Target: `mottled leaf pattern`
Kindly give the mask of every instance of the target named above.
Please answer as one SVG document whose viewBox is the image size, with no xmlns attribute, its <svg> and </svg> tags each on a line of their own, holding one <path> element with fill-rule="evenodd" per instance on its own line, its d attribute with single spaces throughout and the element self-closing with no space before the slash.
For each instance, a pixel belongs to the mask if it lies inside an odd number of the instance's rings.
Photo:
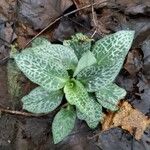
<svg viewBox="0 0 150 150">
<path fill-rule="evenodd" d="M 63 140 L 63 138 L 64 138 L 70 134 L 70 133 L 74 127 L 75 122 L 76 118 L 76 114 L 74 110 L 73 109 L 73 108 L 68 109 L 62 108 L 56 115 L 52 124 L 52 130 L 54 143 L 56 144 Z"/>
<path fill-rule="evenodd" d="M 26 96 L 22 98 L 23 108 L 30 112 L 37 113 L 45 113 L 53 111 L 56 107 L 60 105 L 63 95 L 63 91 L 59 90 L 63 88 L 65 96 L 69 104 L 67 108 L 62 108 L 56 115 L 52 124 L 52 131 L 55 144 L 58 143 L 71 132 L 74 127 L 76 116 L 77 113 L 78 119 L 85 120 L 90 128 L 96 128 L 98 124 L 103 118 L 102 107 L 106 108 L 113 111 L 117 110 L 117 105 L 119 100 L 123 98 L 126 94 L 125 90 L 112 83 L 115 79 L 119 72 L 123 64 L 125 58 L 131 46 L 134 36 L 134 31 L 121 31 L 105 37 L 99 40 L 95 43 L 93 48 L 91 44 L 92 40 L 83 34 L 79 33 L 74 36 L 73 35 L 71 40 L 64 40 L 63 45 L 57 44 L 52 44 L 47 40 L 43 38 L 39 38 L 35 39 L 32 43 L 32 47 L 24 50 L 21 53 L 13 55 L 16 62 L 21 71 L 33 82 L 41 86 L 36 88 L 32 91 Z M 87 92 L 96 92 L 92 96 Z M 74 105 L 76 108 L 76 113 L 75 111 L 73 106 L 70 105 Z M 76 76 L 76 79 L 72 78 Z"/>
<path fill-rule="evenodd" d="M 37 37 L 34 41 L 33 39 L 32 46 L 33 47 L 34 47 L 42 45 L 47 45 L 52 44 L 45 38 L 41 37 Z"/>
<path fill-rule="evenodd" d="M 65 46 L 58 44 L 52 44 L 46 40 L 40 42 L 43 43 L 36 46 L 37 42 L 41 39 L 36 39 L 38 40 L 32 43 L 33 47 L 24 49 L 22 52 L 23 53 L 29 53 L 31 54 L 32 52 L 32 55 L 39 56 L 44 59 L 48 61 L 49 60 L 54 61 L 52 62 L 57 62 L 61 65 L 65 67 L 63 68 L 67 69 L 65 70 L 70 69 L 75 70 L 76 65 L 77 67 L 78 60 L 73 50 Z"/>
<path fill-rule="evenodd" d="M 87 67 L 92 65 L 96 63 L 96 59 L 93 54 L 92 52 L 88 51 L 86 52 L 85 52 L 79 61 L 73 76 L 75 76 L 82 70 Z"/>
<path fill-rule="evenodd" d="M 99 110 L 95 107 L 98 107 L 96 103 L 94 105 L 94 103 L 92 104 L 91 100 L 86 90 L 82 84 L 79 81 L 75 80 L 74 80 L 69 83 L 65 85 L 64 90 L 67 101 L 72 105 L 75 105 L 78 110 L 82 113 L 87 116 L 89 116 L 94 119 L 95 111 L 94 109 Z M 91 119 L 90 121 L 92 122 Z M 97 115 L 99 115 L 98 113 Z"/>
<path fill-rule="evenodd" d="M 69 48 L 65 46 L 58 44 L 51 44 L 49 45 L 42 45 L 37 48 L 36 48 L 33 50 L 35 54 L 40 56 L 46 59 L 48 58 L 49 59 L 55 59 L 53 60 L 57 61 L 61 64 L 67 68 L 65 69 L 72 69 L 74 70 L 77 64 L 78 60 L 76 56 L 73 51 Z"/>
<path fill-rule="evenodd" d="M 93 92 L 97 91 L 101 88 L 114 81 L 114 80 L 118 74 L 120 70 L 117 69 L 124 63 L 121 61 L 117 61 L 119 62 L 113 63 L 112 62 L 111 67 L 109 66 L 101 66 L 95 65 L 88 67 L 83 70 L 77 75 L 77 79 L 81 81 L 84 85 L 88 91 L 89 92 Z"/>
<path fill-rule="evenodd" d="M 114 81 L 114 80 L 118 74 L 122 66 L 126 55 L 130 47 L 133 40 L 134 32 L 132 31 L 120 31 L 116 33 L 105 37 L 97 42 L 96 43 L 93 48 L 93 52 L 97 60 L 98 65 L 94 65 L 90 67 L 86 68 L 79 73 L 77 77 L 80 81 L 84 83 L 89 92 L 92 92 L 97 91 L 101 88 L 109 84 Z"/>
<path fill-rule="evenodd" d="M 110 110 L 114 111 L 118 109 L 117 105 L 119 101 L 120 100 L 125 97 L 126 93 L 126 91 L 115 84 L 111 83 L 113 84 L 108 85 L 105 87 L 96 92 L 96 96 L 99 103 L 104 107 Z"/>
<path fill-rule="evenodd" d="M 88 38 L 88 36 L 84 35 L 81 33 L 77 33 L 76 35 L 72 36 L 72 39 L 70 40 L 66 40 L 63 42 L 63 46 L 64 45 L 73 49 L 75 53 L 78 58 L 79 60 L 83 54 L 84 53 L 88 51 L 90 51 L 91 47 L 91 43 L 92 39 Z"/>
<path fill-rule="evenodd" d="M 96 100 L 90 97 L 89 106 L 88 104 L 89 108 L 88 106 L 89 110 L 88 111 L 90 112 L 89 115 L 84 114 L 86 113 L 82 113 L 78 110 L 80 109 L 77 109 L 77 115 L 79 119 L 84 120 L 85 120 L 89 127 L 92 128 L 96 128 L 100 121 L 103 119 L 102 106 L 95 101 Z"/>
<path fill-rule="evenodd" d="M 34 113 L 47 113 L 52 111 L 59 106 L 62 100 L 63 96 L 63 92 L 61 90 L 49 92 L 45 91 L 42 87 L 38 87 L 33 90 L 27 95 L 22 98 L 23 105 L 23 109 L 24 109 L 28 111 Z"/>
<path fill-rule="evenodd" d="M 127 54 L 129 49 L 130 49 L 134 36 L 134 31 L 130 31 L 124 30 L 118 32 L 117 32 L 113 34 L 106 36 L 103 38 L 97 41 L 94 45 L 92 51 L 96 58 L 98 63 L 98 65 L 107 65 L 112 63 L 113 62 L 117 62 L 120 58 L 123 62 Z"/>
<path fill-rule="evenodd" d="M 17 64 L 21 71 L 33 82 L 40 85 L 41 86 L 46 90 L 49 91 L 53 91 L 63 88 L 65 84 L 69 77 L 68 78 L 68 74 L 66 70 L 64 70 L 62 66 L 56 62 L 44 60 L 42 57 L 33 55 L 32 54 L 28 52 L 29 53 L 24 53 L 16 54 L 15 57 L 14 57 Z"/>
<path fill-rule="evenodd" d="M 67 100 L 71 105 L 75 105 L 81 112 L 85 112 L 86 113 L 85 107 L 88 101 L 90 100 L 87 92 L 83 85 L 78 81 L 76 80 L 72 80 L 66 84 L 64 88 L 64 90 L 65 96 Z"/>
</svg>

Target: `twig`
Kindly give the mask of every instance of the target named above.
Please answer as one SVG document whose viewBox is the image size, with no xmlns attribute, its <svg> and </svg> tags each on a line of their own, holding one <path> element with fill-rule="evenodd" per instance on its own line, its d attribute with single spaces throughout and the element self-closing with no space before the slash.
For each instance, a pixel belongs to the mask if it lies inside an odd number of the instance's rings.
<svg viewBox="0 0 150 150">
<path fill-rule="evenodd" d="M 26 44 L 24 48 L 25 48 L 34 40 L 39 36 L 50 27 L 64 17 L 68 16 L 75 13 L 79 11 L 90 7 L 93 6 L 107 2 L 107 0 L 103 0 L 105 1 L 102 1 L 98 3 L 95 2 L 95 3 L 87 5 L 81 8 L 77 8 L 77 9 L 63 15 L 59 17 L 52 22 L 51 22 L 42 30 L 35 36 Z"/>
<path fill-rule="evenodd" d="M 96 28 L 91 36 L 92 39 L 97 32 L 97 29 Z M 98 32 L 98 34 L 99 34 L 99 33 Z"/>
<path fill-rule="evenodd" d="M 0 113 L 6 113 L 14 115 L 18 115 L 30 117 L 40 117 L 44 115 L 42 114 L 35 114 L 29 113 L 18 111 L 10 110 L 2 108 L 0 108 Z"/>
<path fill-rule="evenodd" d="M 92 13 L 93 22 L 95 27 L 97 28 L 97 22 L 96 22 L 94 9 L 93 2 L 94 4 L 93 0 L 91 0 Z"/>
<path fill-rule="evenodd" d="M 3 108 L 0 108 L 0 114 L 5 113 L 15 115 L 19 115 L 29 117 L 41 117 L 49 114 L 43 114 L 45 113 L 41 114 L 43 113 L 39 114 L 36 114 L 30 113 L 19 111 L 11 110 Z M 68 104 L 69 103 L 66 103 L 60 107 L 63 108 L 67 106 Z M 59 107 L 59 109 L 60 109 L 60 108 Z"/>
<path fill-rule="evenodd" d="M 96 13 L 94 11 L 94 6 L 92 5 L 91 9 L 92 7 L 92 15 L 94 27 L 95 29 L 91 37 L 92 39 L 94 36 L 97 32 L 98 25 L 97 24 L 97 18 L 95 18 Z M 94 0 L 91 0 L 91 4 L 95 3 L 94 2 Z"/>
</svg>

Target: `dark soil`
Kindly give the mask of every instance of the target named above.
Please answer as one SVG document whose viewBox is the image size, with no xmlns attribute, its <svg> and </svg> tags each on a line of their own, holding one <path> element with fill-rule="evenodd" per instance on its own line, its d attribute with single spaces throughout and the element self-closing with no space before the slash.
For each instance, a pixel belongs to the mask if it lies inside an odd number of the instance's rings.
<svg viewBox="0 0 150 150">
<path fill-rule="evenodd" d="M 63 18 L 41 34 L 52 42 L 59 43 L 68 38 L 75 33 L 82 32 L 90 36 L 94 33 L 95 29 L 98 29 L 94 37 L 96 39 L 100 38 L 110 33 L 125 29 L 131 29 L 136 31 L 134 43 L 127 57 L 125 64 L 116 80 L 117 83 L 122 87 L 126 89 L 127 93 L 126 98 L 132 106 L 150 117 L 150 0 L 110 0 L 110 1 L 101 5 L 94 5 L 94 13 L 90 7 Z M 1 0 L 0 3 L 0 108 L 19 111 L 23 112 L 22 105 L 20 100 L 22 96 L 29 92 L 35 86 L 21 74 L 11 73 L 8 67 L 8 63 L 14 62 L 9 57 L 10 48 L 11 44 L 18 43 L 18 49 L 24 48 L 27 42 L 31 39 L 47 26 L 47 24 L 53 21 L 61 15 L 72 11 L 78 8 L 82 8 L 84 5 L 91 4 L 90 1 L 82 0 L 61 0 L 57 1 L 53 0 Z M 55 112 L 47 115 L 36 117 L 30 117 L 22 115 L 17 115 L 4 112 L 1 112 L 0 125 L 0 150 L 117 150 L 150 150 L 150 129 L 147 129 L 144 133 L 142 139 L 138 141 L 126 131 L 119 128 L 114 128 L 104 132 L 100 132 L 100 126 L 95 130 L 90 130 L 85 123 L 78 120 L 72 134 L 65 139 L 60 143 L 56 145 L 53 144 L 51 129 L 52 120 Z M 19 94 L 10 93 L 10 86 L 8 81 L 10 74 L 12 78 L 12 83 L 22 87 L 19 90 Z M 96 16 L 93 22 L 93 14 Z"/>
</svg>

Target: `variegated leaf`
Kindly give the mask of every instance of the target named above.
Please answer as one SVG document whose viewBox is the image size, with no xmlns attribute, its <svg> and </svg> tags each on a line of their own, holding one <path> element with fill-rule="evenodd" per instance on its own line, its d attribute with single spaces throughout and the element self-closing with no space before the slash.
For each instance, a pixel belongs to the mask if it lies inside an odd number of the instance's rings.
<svg viewBox="0 0 150 150">
<path fill-rule="evenodd" d="M 49 59 L 53 59 L 57 60 L 61 64 L 67 68 L 65 69 L 72 69 L 74 70 L 77 65 L 78 61 L 78 60 L 74 52 L 75 51 L 73 51 L 69 48 L 65 46 L 58 44 L 52 44 L 47 46 L 45 45 L 44 45 L 40 47 L 37 48 L 39 49 L 35 49 L 34 53 L 35 53 L 41 56 L 42 57 L 48 58 L 49 56 Z"/>
<path fill-rule="evenodd" d="M 65 95 L 67 100 L 71 105 L 75 105 L 76 107 L 79 111 L 87 116 L 94 116 L 93 111 L 94 104 L 92 104 L 91 100 L 86 90 L 82 84 L 78 81 L 76 80 L 72 80 L 72 81 L 66 84 L 64 88 Z"/>
<path fill-rule="evenodd" d="M 52 61 L 53 62 L 43 59 L 42 57 L 33 55 L 34 54 L 27 52 L 29 53 L 20 53 L 15 55 L 14 58 L 18 66 L 23 73 L 33 82 L 40 85 L 41 86 L 46 90 L 49 91 L 53 91 L 63 88 L 65 84 L 69 77 L 68 78 L 68 74 L 66 70 L 64 70 L 62 66 L 56 62 Z"/>
<path fill-rule="evenodd" d="M 34 47 L 42 45 L 47 45 L 52 44 L 45 38 L 41 37 L 37 37 L 34 41 L 33 39 L 32 46 L 33 47 Z"/>
<path fill-rule="evenodd" d="M 65 85 L 64 90 L 65 96 L 67 100 L 71 105 L 75 105 L 81 112 L 86 112 L 85 107 L 87 102 L 90 100 L 87 92 L 83 85 L 78 81 L 73 79 L 73 80 L 70 81 Z"/>
<path fill-rule="evenodd" d="M 88 36 L 84 35 L 81 33 L 77 33 L 76 35 L 72 36 L 72 39 L 70 40 L 66 40 L 63 42 L 63 46 L 64 45 L 71 48 L 75 51 L 75 53 L 79 60 L 82 56 L 83 54 L 84 53 L 88 51 L 90 51 L 91 47 L 91 43 L 92 39 L 88 38 Z"/>
<path fill-rule="evenodd" d="M 89 108 L 89 112 L 90 111 L 89 115 L 84 114 L 86 113 L 82 113 L 78 110 L 80 109 L 77 109 L 77 115 L 79 119 L 84 120 L 85 120 L 89 127 L 92 128 L 96 128 L 100 121 L 103 119 L 102 106 L 98 104 L 95 100 L 96 99 L 90 98 L 89 105 L 88 104 Z"/>
<path fill-rule="evenodd" d="M 79 73 L 77 77 L 77 79 L 81 81 L 85 85 L 89 92 L 92 92 L 97 91 L 101 88 L 109 84 L 114 81 L 120 70 L 122 66 L 126 55 L 130 47 L 133 40 L 134 32 L 132 31 L 120 31 L 112 35 L 108 36 L 103 39 L 98 41 L 95 45 L 93 49 L 93 53 L 94 53 L 98 63 L 98 65 L 94 65 L 86 68 Z M 105 44 L 105 49 L 104 46 L 104 42 Z"/>
<path fill-rule="evenodd" d="M 77 75 L 77 79 L 81 81 L 85 86 L 88 91 L 89 92 L 93 92 L 97 91 L 103 87 L 104 87 L 114 81 L 120 70 L 117 69 L 124 63 L 121 61 L 119 61 L 113 64 L 112 62 L 111 66 L 101 66 L 95 65 L 88 67 L 83 70 Z"/>
<path fill-rule="evenodd" d="M 23 105 L 23 109 L 24 109 L 28 111 L 34 113 L 47 113 L 52 111 L 59 106 L 62 100 L 63 96 L 63 92 L 61 90 L 49 92 L 45 91 L 42 87 L 38 87 L 33 90 L 27 95 L 22 98 Z"/>
<path fill-rule="evenodd" d="M 76 118 L 76 114 L 74 110 L 72 109 L 74 108 L 67 109 L 69 108 L 64 109 L 63 107 L 56 115 L 52 124 L 52 130 L 54 142 L 56 144 L 63 140 L 66 136 L 68 136 L 74 127 L 75 122 Z"/>
<path fill-rule="evenodd" d="M 44 43 L 36 46 L 34 45 L 36 45 L 38 41 L 34 41 L 36 42 L 32 44 L 34 46 L 30 48 L 28 48 L 23 50 L 22 53 L 29 53 L 27 52 L 31 53 L 31 52 L 36 56 L 40 56 L 42 59 L 49 60 L 56 62 L 57 61 L 60 65 L 64 66 L 65 69 L 68 70 L 70 69 L 75 70 L 76 66 L 77 66 L 78 60 L 73 50 L 65 46 L 58 44 L 51 44 L 50 42 L 46 41 L 41 41 Z"/>
<path fill-rule="evenodd" d="M 93 54 L 92 52 L 88 51 L 86 52 L 85 52 L 79 61 L 73 76 L 75 77 L 80 71 L 87 67 L 92 65 L 96 63 L 96 59 Z"/>
<path fill-rule="evenodd" d="M 110 110 L 114 111 L 118 109 L 117 105 L 119 101 L 120 100 L 125 97 L 126 93 L 126 91 L 115 84 L 111 83 L 113 84 L 108 85 L 105 87 L 96 92 L 96 96 L 99 103 L 104 107 Z"/>
<path fill-rule="evenodd" d="M 132 31 L 122 30 L 110 35 L 106 36 L 103 38 L 97 41 L 93 47 L 92 51 L 96 58 L 99 66 L 100 64 L 101 66 L 106 64 L 106 65 L 110 64 L 114 62 L 117 62 L 120 58 L 123 62 L 131 46 L 132 42 L 134 38 L 134 31 Z"/>
</svg>

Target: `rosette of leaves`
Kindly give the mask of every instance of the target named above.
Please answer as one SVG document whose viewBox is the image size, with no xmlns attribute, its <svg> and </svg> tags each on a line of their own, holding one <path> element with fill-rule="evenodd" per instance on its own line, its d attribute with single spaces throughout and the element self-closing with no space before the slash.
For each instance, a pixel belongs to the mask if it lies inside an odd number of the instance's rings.
<svg viewBox="0 0 150 150">
<path fill-rule="evenodd" d="M 19 68 L 31 81 L 39 85 L 38 87 L 22 98 L 23 105 L 23 109 L 33 113 L 49 113 L 58 107 L 61 104 L 64 94 L 67 104 L 66 108 L 61 108 L 56 115 L 52 124 L 52 130 L 54 143 L 58 143 L 70 133 L 74 127 L 76 117 L 82 120 L 85 120 L 87 124 L 90 128 L 96 128 L 100 121 L 102 121 L 103 117 L 102 107 L 114 111 L 118 109 L 117 107 L 118 101 L 126 96 L 126 91 L 113 83 L 123 64 L 125 58 L 131 46 L 134 36 L 134 31 L 120 31 L 110 35 L 106 36 L 103 38 L 92 44 L 93 40 L 84 35 L 79 33 L 74 36 L 70 40 L 64 41 L 63 45 L 57 44 L 52 44 L 44 38 L 38 38 L 32 43 L 32 47 L 25 49 L 20 53 L 16 54 L 13 56 Z"/>
</svg>

